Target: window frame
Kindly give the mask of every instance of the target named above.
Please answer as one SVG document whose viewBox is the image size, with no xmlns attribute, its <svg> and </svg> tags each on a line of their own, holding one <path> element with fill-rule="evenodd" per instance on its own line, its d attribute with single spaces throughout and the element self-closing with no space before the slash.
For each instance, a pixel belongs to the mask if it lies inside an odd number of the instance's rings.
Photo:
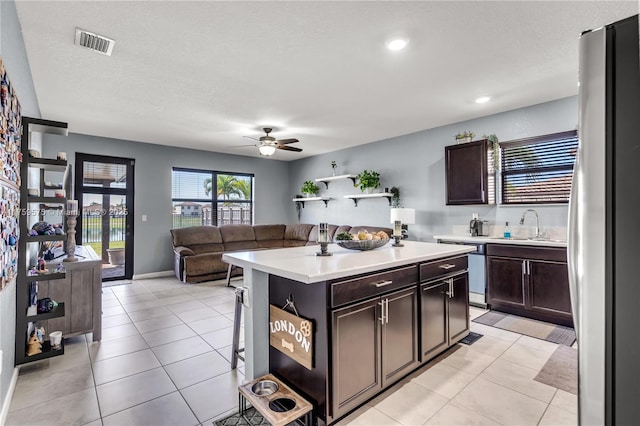
<svg viewBox="0 0 640 426">
<path fill-rule="evenodd" d="M 193 202 L 200 204 L 210 203 L 212 211 L 211 214 L 211 223 L 217 225 L 219 220 L 218 215 L 218 206 L 231 202 L 249 206 L 251 213 L 251 225 L 255 224 L 255 174 L 251 173 L 222 171 L 218 170 L 212 170 L 178 167 L 172 167 L 172 184 L 171 188 L 172 194 L 171 200 L 172 208 L 172 225 L 175 225 L 174 216 L 174 203 Z M 198 173 L 209 176 L 206 177 L 211 179 L 212 188 L 210 194 L 210 198 L 173 198 L 174 187 L 173 172 L 181 172 Z M 225 175 L 247 177 L 251 178 L 251 198 L 247 200 L 234 199 L 230 200 L 219 199 L 217 194 L 218 190 L 217 185 L 217 179 L 219 175 Z"/>
<path fill-rule="evenodd" d="M 576 150 L 579 143 L 579 139 L 577 129 L 561 132 L 502 142 L 499 142 L 500 170 L 501 199 L 500 203 L 506 206 L 519 205 L 568 204 L 570 194 L 566 193 L 566 199 L 562 199 L 544 200 L 543 198 L 552 196 L 551 191 L 540 191 L 540 195 L 535 199 L 528 199 L 524 201 L 508 201 L 514 196 L 507 197 L 507 180 L 510 176 L 528 174 L 559 172 L 565 171 L 571 175 L 571 181 L 575 167 L 575 159 L 570 167 L 566 165 L 551 166 L 525 167 L 507 170 L 506 165 L 507 158 L 504 154 L 504 148 L 530 147 L 539 144 L 575 139 Z"/>
</svg>

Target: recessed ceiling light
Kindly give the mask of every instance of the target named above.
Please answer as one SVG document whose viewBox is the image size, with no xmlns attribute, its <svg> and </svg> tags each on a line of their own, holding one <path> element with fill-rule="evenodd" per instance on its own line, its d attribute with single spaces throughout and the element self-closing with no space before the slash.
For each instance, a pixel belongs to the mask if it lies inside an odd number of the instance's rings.
<svg viewBox="0 0 640 426">
<path fill-rule="evenodd" d="M 478 97 L 475 101 L 476 103 L 481 104 L 487 103 L 491 98 L 490 96 L 480 96 L 482 97 Z"/>
<path fill-rule="evenodd" d="M 386 43 L 387 48 L 390 50 L 394 51 L 398 51 L 404 49 L 407 45 L 409 41 L 408 39 L 401 38 L 397 38 L 391 40 Z"/>
</svg>

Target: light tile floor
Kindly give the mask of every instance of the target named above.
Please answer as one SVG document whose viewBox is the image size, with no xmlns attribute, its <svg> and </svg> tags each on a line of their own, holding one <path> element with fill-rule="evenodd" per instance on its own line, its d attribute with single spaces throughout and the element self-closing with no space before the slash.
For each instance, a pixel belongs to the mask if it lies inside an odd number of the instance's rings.
<svg viewBox="0 0 640 426">
<path fill-rule="evenodd" d="M 230 364 L 234 293 L 223 281 L 186 285 L 173 278 L 134 280 L 132 284 L 103 288 L 103 341 L 93 343 L 90 334 L 65 340 L 65 352 L 63 356 L 28 364 L 21 369 L 7 421 L 7 425 L 209 425 L 235 411 L 237 403 L 237 387 L 244 379 L 242 361 L 237 370 L 231 371 Z M 472 322 L 472 330 L 485 335 L 471 346 L 460 345 L 437 358 L 338 423 L 342 425 L 459 425 L 482 424 L 497 425 L 576 425 L 576 396 L 532 380 L 558 345 Z M 472 307 L 472 318 L 485 312 Z"/>
</svg>

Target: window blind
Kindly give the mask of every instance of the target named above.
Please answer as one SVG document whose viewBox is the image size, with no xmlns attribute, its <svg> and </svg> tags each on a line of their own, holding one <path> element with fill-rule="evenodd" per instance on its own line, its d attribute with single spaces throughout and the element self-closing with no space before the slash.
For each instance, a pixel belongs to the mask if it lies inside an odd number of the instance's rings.
<svg viewBox="0 0 640 426">
<path fill-rule="evenodd" d="M 576 131 L 564 132 L 500 143 L 502 174 L 502 204 L 525 204 L 564 203 L 568 202 L 570 191 L 576 152 L 578 147 L 578 137 Z"/>
</svg>

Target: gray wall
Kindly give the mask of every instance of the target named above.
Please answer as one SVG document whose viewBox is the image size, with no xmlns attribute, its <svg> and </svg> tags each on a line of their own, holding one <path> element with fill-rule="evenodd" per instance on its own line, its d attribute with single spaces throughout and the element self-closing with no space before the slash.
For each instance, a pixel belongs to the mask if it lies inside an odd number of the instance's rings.
<svg viewBox="0 0 640 426">
<path fill-rule="evenodd" d="M 416 225 L 410 225 L 410 239 L 430 241 L 433 235 L 452 232 L 452 226 L 468 224 L 473 212 L 478 212 L 482 220 L 487 220 L 502 227 L 506 221 L 515 226 L 526 206 L 445 206 L 445 183 L 444 146 L 455 144 L 454 135 L 461 131 L 470 130 L 476 133 L 476 140 L 482 135 L 494 133 L 503 141 L 575 129 L 577 125 L 578 112 L 577 97 L 570 97 L 550 102 L 432 129 L 296 161 L 291 163 L 290 193 L 295 194 L 300 193 L 300 187 L 305 180 L 331 176 L 331 160 L 338 162 L 338 174 L 356 174 L 364 169 L 375 170 L 381 174 L 381 188 L 395 186 L 399 188 L 402 206 L 416 209 Z M 389 207 L 385 199 L 361 200 L 356 208 L 351 200 L 344 199 L 343 195 L 360 193 L 359 189 L 353 187 L 350 180 L 342 180 L 331 183 L 327 190 L 322 183 L 320 194 L 334 198 L 325 209 L 322 202 L 308 202 L 302 210 L 300 222 L 309 223 L 327 222 L 337 224 L 389 226 Z M 540 215 L 541 227 L 565 227 L 567 220 L 567 205 L 562 205 L 548 206 L 535 206 Z M 289 202 L 289 216 L 291 223 L 297 220 L 294 204 Z M 528 218 L 527 223 L 531 226 L 533 219 Z"/>
<path fill-rule="evenodd" d="M 15 89 L 21 105 L 23 115 L 35 117 L 40 117 L 40 113 L 25 48 L 14 2 L 2 0 L 0 4 L 0 53 L 11 82 Z M 0 348 L 3 352 L 2 371 L 0 378 L 0 404 L 3 404 L 9 387 L 14 368 L 15 334 L 15 303 L 16 287 L 14 279 L 0 294 Z"/>
<path fill-rule="evenodd" d="M 286 162 L 276 160 L 232 155 L 157 145 L 76 134 L 65 136 L 45 135 L 43 142 L 43 156 L 53 159 L 58 151 L 66 151 L 69 162 L 75 166 L 75 152 L 130 158 L 136 159 L 135 169 L 134 275 L 174 269 L 169 230 L 172 226 L 171 181 L 171 167 L 176 167 L 233 172 L 251 173 L 255 174 L 255 224 L 287 223 L 291 197 L 288 190 L 289 167 Z M 73 117 L 68 117 L 69 127 L 73 129 Z M 148 222 L 142 222 L 141 218 L 143 214 L 148 216 Z"/>
</svg>

